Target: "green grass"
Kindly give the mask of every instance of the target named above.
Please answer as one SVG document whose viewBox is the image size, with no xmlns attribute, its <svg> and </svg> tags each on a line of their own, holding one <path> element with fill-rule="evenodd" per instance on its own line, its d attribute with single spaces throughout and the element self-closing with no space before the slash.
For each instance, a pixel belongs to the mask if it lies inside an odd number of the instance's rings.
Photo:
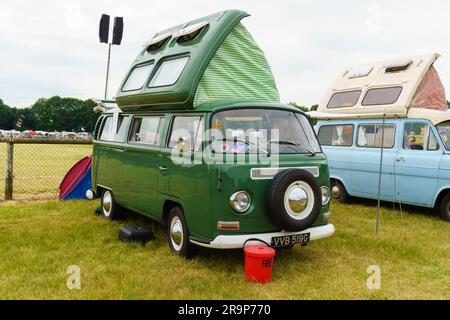
<svg viewBox="0 0 450 320">
<path fill-rule="evenodd" d="M 201 249 L 197 257 L 191 260 L 184 260 L 173 255 L 169 250 L 162 227 L 132 213 L 126 221 L 110 222 L 93 214 L 98 202 L 75 201 L 65 202 L 37 202 L 0 204 L 0 297 L 4 299 L 178 299 L 424 299 L 450 299 L 450 224 L 418 208 L 409 208 L 403 215 L 387 206 L 382 208 L 380 235 L 375 235 L 375 206 L 373 202 L 359 202 L 350 205 L 332 204 L 332 221 L 337 230 L 334 236 L 310 243 L 308 246 L 277 250 L 272 282 L 263 286 L 247 282 L 243 275 L 243 250 L 220 251 Z M 118 230 L 121 225 L 142 225 L 150 227 L 156 233 L 156 239 L 145 246 L 123 243 L 117 240 Z M 367 290 L 367 266 L 374 264 L 381 267 L 381 290 Z M 66 286 L 68 265 L 78 265 L 81 269 L 81 290 L 69 290 Z"/>
<path fill-rule="evenodd" d="M 84 157 L 92 154 L 92 145 L 81 145 L 41 144 L 16 144 L 14 147 L 14 179 L 13 198 L 19 200 L 42 199 L 55 198 L 58 194 L 58 188 L 61 181 L 69 169 L 78 161 Z M 0 200 L 4 200 L 4 190 L 6 151 L 6 143 L 0 143 Z"/>
</svg>

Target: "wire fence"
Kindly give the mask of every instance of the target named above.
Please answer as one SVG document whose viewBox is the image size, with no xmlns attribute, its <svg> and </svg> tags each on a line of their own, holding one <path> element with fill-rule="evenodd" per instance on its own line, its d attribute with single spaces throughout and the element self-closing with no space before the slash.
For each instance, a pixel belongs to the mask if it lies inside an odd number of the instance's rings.
<svg viewBox="0 0 450 320">
<path fill-rule="evenodd" d="M 84 157 L 92 154 L 92 142 L 87 140 L 0 140 L 0 201 L 11 200 L 26 200 L 57 199 L 59 185 L 67 172 L 74 164 Z"/>
</svg>

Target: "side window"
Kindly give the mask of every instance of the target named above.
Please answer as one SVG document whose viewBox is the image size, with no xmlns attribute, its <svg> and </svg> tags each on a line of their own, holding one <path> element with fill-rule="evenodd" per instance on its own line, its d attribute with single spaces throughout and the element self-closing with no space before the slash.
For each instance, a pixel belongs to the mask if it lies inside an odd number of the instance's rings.
<svg viewBox="0 0 450 320">
<path fill-rule="evenodd" d="M 139 66 L 134 68 L 131 72 L 122 89 L 122 91 L 132 91 L 142 89 L 143 86 L 151 72 L 153 68 L 153 64 L 146 64 L 148 65 Z"/>
<path fill-rule="evenodd" d="M 395 125 L 391 124 L 384 124 L 384 139 L 382 142 L 383 134 L 383 124 L 365 124 L 358 127 L 357 147 L 376 148 L 391 148 L 394 146 L 395 136 Z"/>
<path fill-rule="evenodd" d="M 194 150 L 198 152 L 201 148 L 201 142 L 203 123 L 202 117 L 196 116 L 176 116 L 173 123 L 168 146 L 170 149 L 175 147 L 181 152 L 186 152 Z"/>
<path fill-rule="evenodd" d="M 157 70 L 149 84 L 149 87 L 169 86 L 175 84 L 180 76 L 190 57 L 182 57 L 175 59 L 167 60 L 162 63 Z"/>
<path fill-rule="evenodd" d="M 438 142 L 431 128 L 429 128 L 428 133 L 429 131 L 428 138 L 428 146 L 427 150 L 431 151 L 435 151 L 439 150 L 440 147 Z"/>
<path fill-rule="evenodd" d="M 354 125 L 326 125 L 321 127 L 320 126 L 318 137 L 320 144 L 324 146 L 344 146 L 348 147 L 353 145 L 353 137 Z"/>
<path fill-rule="evenodd" d="M 406 150 L 423 150 L 434 151 L 439 149 L 439 145 L 436 138 L 434 134 L 428 125 L 424 123 L 415 122 L 405 123 L 403 138 L 403 148 Z"/>
<path fill-rule="evenodd" d="M 160 134 L 159 130 L 162 123 L 162 117 L 138 117 L 134 118 L 130 136 L 129 141 L 131 143 L 138 143 L 156 145 L 160 145 Z"/>
<path fill-rule="evenodd" d="M 352 90 L 354 91 L 338 92 L 333 94 L 327 106 L 328 109 L 334 108 L 349 107 L 353 107 L 358 101 L 362 91 L 360 90 Z"/>
<path fill-rule="evenodd" d="M 112 126 L 113 120 L 112 116 L 110 116 L 105 119 L 104 123 L 100 137 L 100 140 L 107 141 L 112 141 L 114 135 L 112 131 Z"/>
<path fill-rule="evenodd" d="M 362 104 L 363 106 L 386 105 L 392 104 L 396 102 L 400 96 L 403 88 L 401 87 L 390 87 L 386 88 L 379 88 L 369 89 L 363 99 Z"/>
<path fill-rule="evenodd" d="M 108 116 L 105 120 L 100 138 L 100 140 L 107 141 L 120 142 L 124 142 L 129 122 L 129 116 L 119 116 L 116 130 L 114 130 L 114 124 L 112 116 Z"/>
<path fill-rule="evenodd" d="M 129 124 L 130 118 L 129 116 L 119 116 L 118 121 L 118 123 L 115 136 L 113 138 L 115 142 L 124 142 Z"/>
</svg>

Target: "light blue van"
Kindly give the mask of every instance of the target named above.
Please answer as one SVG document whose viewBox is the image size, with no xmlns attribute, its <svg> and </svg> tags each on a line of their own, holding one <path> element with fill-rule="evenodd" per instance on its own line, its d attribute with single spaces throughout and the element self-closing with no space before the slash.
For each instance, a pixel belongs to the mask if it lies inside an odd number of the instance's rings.
<svg viewBox="0 0 450 320">
<path fill-rule="evenodd" d="M 380 199 L 385 201 L 389 201 L 440 209 L 442 219 L 450 222 L 450 115 L 442 85 L 432 65 L 439 55 L 429 55 L 379 63 L 348 70 L 335 82 L 317 111 L 309 114 L 318 120 L 315 129 L 322 147 L 328 159 L 331 183 L 331 194 L 334 199 L 346 202 L 349 196 L 377 199 L 381 165 Z M 381 149 L 384 155 L 381 160 Z"/>
</svg>

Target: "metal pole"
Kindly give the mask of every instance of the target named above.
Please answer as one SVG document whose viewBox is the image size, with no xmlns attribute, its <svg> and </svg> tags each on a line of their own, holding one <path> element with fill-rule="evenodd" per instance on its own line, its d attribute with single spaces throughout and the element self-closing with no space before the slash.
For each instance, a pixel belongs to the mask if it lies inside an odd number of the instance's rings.
<svg viewBox="0 0 450 320">
<path fill-rule="evenodd" d="M 105 101 L 107 99 L 108 87 L 109 76 L 110 62 L 111 48 L 112 44 L 110 43 L 109 43 L 108 53 L 107 70 L 106 75 L 105 92 L 104 97 Z"/>
<path fill-rule="evenodd" d="M 11 140 L 7 142 L 7 151 L 6 168 L 5 189 L 5 201 L 9 201 L 13 199 L 13 169 L 14 147 L 14 142 Z"/>
<path fill-rule="evenodd" d="M 377 199 L 378 199 L 377 205 L 376 220 L 376 233 L 378 236 L 379 228 L 379 219 L 380 207 L 381 189 L 382 169 L 383 162 L 384 144 L 385 123 L 385 114 L 383 114 L 382 129 L 381 145 L 380 164 L 379 170 L 378 185 L 378 195 Z"/>
</svg>

